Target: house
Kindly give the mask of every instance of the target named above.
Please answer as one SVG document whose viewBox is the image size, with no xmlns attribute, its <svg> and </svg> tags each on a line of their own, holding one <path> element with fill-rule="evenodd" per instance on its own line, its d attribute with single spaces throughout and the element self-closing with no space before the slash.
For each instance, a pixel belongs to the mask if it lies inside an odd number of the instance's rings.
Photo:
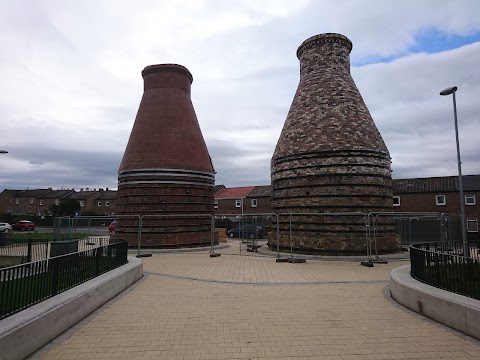
<svg viewBox="0 0 480 360">
<path fill-rule="evenodd" d="M 272 189 L 272 185 L 264 185 L 262 186 L 255 186 L 253 190 L 247 195 L 246 199 L 247 209 L 246 213 L 267 214 L 273 213 L 270 204 Z"/>
<path fill-rule="evenodd" d="M 393 179 L 393 208 L 395 212 L 431 212 L 449 214 L 461 214 L 459 181 L 457 176 L 449 176 L 447 177 L 413 178 L 411 179 Z M 480 206 L 477 202 L 480 196 L 480 175 L 463 175 L 463 181 L 467 238 L 470 240 L 479 240 L 478 220 L 480 217 Z"/>
<path fill-rule="evenodd" d="M 37 206 L 39 202 L 38 198 L 52 190 L 50 189 L 44 189 L 22 190 L 5 189 L 0 195 L 0 213 L 8 213 L 14 215 L 35 215 L 37 212 Z"/>
<path fill-rule="evenodd" d="M 95 189 L 91 190 L 88 188 L 85 189 L 81 188 L 79 192 L 74 192 L 67 198 L 71 199 L 78 200 L 80 205 L 80 214 L 85 213 L 92 215 L 103 215 L 103 213 L 99 214 L 96 213 L 96 205 L 95 200 L 102 194 Z"/>
<path fill-rule="evenodd" d="M 224 187 L 214 196 L 215 210 L 215 214 L 242 215 L 248 213 L 253 213 L 251 210 L 251 202 L 250 206 L 246 200 L 247 196 L 256 186 L 248 186 L 246 187 L 240 187 L 228 188 Z"/>
<path fill-rule="evenodd" d="M 108 188 L 104 190 L 99 188 L 99 196 L 95 198 L 94 205 L 95 210 L 97 215 L 111 216 L 116 214 L 117 192 L 116 190 L 109 190 Z"/>
<path fill-rule="evenodd" d="M 49 215 L 49 207 L 53 205 L 59 205 L 61 200 L 66 198 L 75 192 L 74 189 L 70 190 L 55 190 L 49 189 L 49 191 L 39 196 L 36 203 L 36 208 L 35 215 L 42 216 Z"/>
</svg>

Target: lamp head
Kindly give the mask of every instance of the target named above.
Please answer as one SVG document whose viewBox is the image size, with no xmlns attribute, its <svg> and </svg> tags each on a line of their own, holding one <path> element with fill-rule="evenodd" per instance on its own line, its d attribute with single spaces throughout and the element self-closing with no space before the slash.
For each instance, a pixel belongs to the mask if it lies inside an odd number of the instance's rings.
<svg viewBox="0 0 480 360">
<path fill-rule="evenodd" d="M 440 95 L 444 96 L 449 95 L 456 92 L 458 88 L 456 87 L 458 86 L 453 86 L 455 87 L 452 87 L 445 89 L 444 90 L 440 92 Z"/>
</svg>

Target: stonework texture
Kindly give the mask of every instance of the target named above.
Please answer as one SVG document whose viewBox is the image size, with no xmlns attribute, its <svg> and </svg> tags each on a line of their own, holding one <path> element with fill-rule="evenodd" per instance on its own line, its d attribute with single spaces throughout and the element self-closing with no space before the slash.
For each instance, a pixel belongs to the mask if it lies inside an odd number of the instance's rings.
<svg viewBox="0 0 480 360">
<path fill-rule="evenodd" d="M 352 48 L 351 40 L 338 34 L 320 34 L 305 40 L 296 51 L 300 62 L 300 81 L 271 161 L 272 199 L 272 211 L 289 214 L 357 212 L 363 213 L 392 212 L 392 185 L 389 152 L 351 76 L 349 55 Z M 338 216 L 294 215 L 290 218 L 280 217 L 280 246 L 289 248 L 292 244 L 294 251 L 308 253 L 362 253 L 366 250 L 365 217 L 360 214 L 348 216 L 344 214 Z M 382 253 L 398 251 L 398 244 L 394 234 L 393 223 L 385 222 L 377 229 L 377 248 Z M 292 222 L 292 230 L 290 239 L 290 222 Z"/>
<path fill-rule="evenodd" d="M 115 238 L 128 240 L 131 246 L 137 246 L 139 228 L 141 227 L 141 246 L 158 247 L 180 247 L 206 245 L 211 243 L 211 217 L 214 211 L 214 171 L 208 151 L 199 126 L 190 96 L 191 92 L 192 75 L 184 66 L 173 64 L 147 66 L 142 72 L 144 80 L 144 92 L 130 137 L 119 169 L 118 182 L 117 227 Z"/>
</svg>

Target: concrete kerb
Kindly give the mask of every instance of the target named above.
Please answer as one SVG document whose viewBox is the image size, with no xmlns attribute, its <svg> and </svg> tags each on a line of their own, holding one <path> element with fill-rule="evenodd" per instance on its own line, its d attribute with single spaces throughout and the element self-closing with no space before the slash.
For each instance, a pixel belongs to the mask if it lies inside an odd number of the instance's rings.
<svg viewBox="0 0 480 360">
<path fill-rule="evenodd" d="M 338 261 L 359 262 L 367 259 L 365 255 L 338 256 L 320 255 L 310 255 L 293 253 L 294 257 L 300 257 L 307 260 L 330 261 Z M 142 248 L 139 253 L 146 252 L 160 254 L 185 253 L 208 253 L 211 249 L 210 245 L 209 247 L 175 248 L 170 249 L 154 248 Z M 271 250 L 268 247 L 265 239 L 259 239 L 258 242 L 262 245 L 255 251 L 259 254 L 273 258 L 277 258 L 277 251 Z M 409 260 L 410 256 L 408 252 L 403 252 L 399 253 L 382 255 L 382 258 L 391 261 L 402 261 Z M 220 244 L 213 246 L 213 250 L 220 250 L 229 248 L 231 246 L 228 244 Z M 291 256 L 290 252 L 280 252 L 280 257 L 283 259 L 289 259 Z M 129 254 L 133 255 L 139 252 L 135 249 L 129 249 Z M 231 241 L 238 242 L 238 238 Z"/>
<path fill-rule="evenodd" d="M 392 271 L 390 277 L 390 289 L 392 298 L 400 304 L 420 314 L 475 338 L 480 340 L 480 301 L 440 289 L 434 287 L 420 282 L 412 278 L 410 274 L 410 265 L 405 265 L 397 268 Z"/>
<path fill-rule="evenodd" d="M 119 293 L 133 284 L 143 276 L 143 265 L 142 260 L 129 256 L 127 264 L 108 272 L 49 299 L 0 321 L 0 352 L 2 360 L 22 359 L 46 344 Z"/>
<path fill-rule="evenodd" d="M 312 255 L 297 253 L 293 253 L 293 257 L 300 257 L 309 260 L 332 261 L 339 261 L 358 262 L 362 261 L 367 260 L 367 256 L 363 255 L 341 255 L 337 256 L 329 255 Z M 382 254 L 382 258 L 391 261 L 401 261 L 410 260 L 410 256 L 408 252 L 404 253 L 389 254 L 383 255 Z M 271 250 L 266 245 L 257 249 L 258 253 L 272 257 L 277 257 L 277 251 Z M 280 258 L 291 258 L 291 253 L 289 252 L 280 252 Z"/>
<path fill-rule="evenodd" d="M 169 248 L 171 249 L 165 248 L 154 248 L 144 247 L 140 249 L 140 254 L 147 252 L 148 253 L 168 254 L 177 253 L 196 253 L 209 252 L 212 248 L 215 250 L 219 250 L 228 248 L 230 246 L 227 244 L 220 244 L 212 247 L 210 246 L 201 247 Z M 134 254 L 138 254 L 138 249 L 129 248 L 128 253 L 132 255 Z"/>
</svg>

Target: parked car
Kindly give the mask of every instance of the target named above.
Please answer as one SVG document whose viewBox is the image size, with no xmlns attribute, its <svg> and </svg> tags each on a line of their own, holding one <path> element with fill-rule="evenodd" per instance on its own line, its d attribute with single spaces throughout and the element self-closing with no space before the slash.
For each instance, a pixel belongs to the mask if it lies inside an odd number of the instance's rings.
<svg viewBox="0 0 480 360">
<path fill-rule="evenodd" d="M 256 238 L 260 239 L 264 237 L 263 229 L 261 226 L 249 225 L 241 225 L 237 227 L 229 230 L 228 229 L 227 235 L 231 238 L 242 236 L 240 237 L 245 238 L 249 238 L 251 239 Z"/>
<path fill-rule="evenodd" d="M 114 233 L 116 230 L 116 220 L 115 219 L 112 223 L 111 222 L 109 226 L 108 229 L 109 227 L 109 232 L 112 233 Z"/>
<path fill-rule="evenodd" d="M 0 232 L 4 232 L 7 233 L 12 230 L 12 226 L 8 223 L 0 223 Z"/>
<path fill-rule="evenodd" d="M 21 231 L 33 231 L 35 228 L 34 222 L 26 220 L 23 220 L 19 221 L 12 226 L 13 231 L 14 230 Z"/>
</svg>

